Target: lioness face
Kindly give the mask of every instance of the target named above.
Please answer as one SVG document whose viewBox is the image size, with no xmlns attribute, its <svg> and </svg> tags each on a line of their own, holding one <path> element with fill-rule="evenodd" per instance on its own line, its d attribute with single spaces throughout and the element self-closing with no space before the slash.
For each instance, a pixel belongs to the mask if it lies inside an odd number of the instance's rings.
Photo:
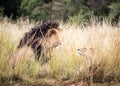
<svg viewBox="0 0 120 86">
<path fill-rule="evenodd" d="M 85 57 L 92 57 L 94 54 L 94 49 L 92 48 L 79 48 L 77 51 L 77 55 Z"/>
<path fill-rule="evenodd" d="M 79 48 L 77 51 L 77 55 L 82 56 L 84 56 L 86 49 L 87 48 Z"/>
<path fill-rule="evenodd" d="M 62 44 L 61 43 L 61 42 L 59 38 L 59 32 L 61 31 L 54 29 L 50 29 L 52 30 L 49 30 L 47 35 L 46 36 L 46 41 L 48 45 L 49 43 L 49 47 L 54 48 Z"/>
</svg>

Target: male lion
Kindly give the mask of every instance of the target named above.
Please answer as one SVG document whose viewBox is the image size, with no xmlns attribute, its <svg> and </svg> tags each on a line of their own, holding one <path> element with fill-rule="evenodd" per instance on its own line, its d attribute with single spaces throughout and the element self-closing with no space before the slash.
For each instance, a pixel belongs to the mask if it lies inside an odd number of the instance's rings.
<svg viewBox="0 0 120 86">
<path fill-rule="evenodd" d="M 61 44 L 59 38 L 59 33 L 61 29 L 59 27 L 59 23 L 54 21 L 49 21 L 45 22 L 38 24 L 28 32 L 25 33 L 23 37 L 20 41 L 18 46 L 18 50 L 13 56 L 16 60 L 14 61 L 18 60 L 19 56 L 17 55 L 16 54 L 25 46 L 30 47 L 32 50 L 34 54 L 36 60 L 39 60 L 40 57 L 42 57 L 41 60 L 42 58 L 43 62 L 47 62 L 50 58 L 51 55 L 50 54 L 52 49 L 56 47 Z M 17 56 L 17 58 L 15 57 Z M 14 63 L 13 61 L 12 63 Z"/>
</svg>

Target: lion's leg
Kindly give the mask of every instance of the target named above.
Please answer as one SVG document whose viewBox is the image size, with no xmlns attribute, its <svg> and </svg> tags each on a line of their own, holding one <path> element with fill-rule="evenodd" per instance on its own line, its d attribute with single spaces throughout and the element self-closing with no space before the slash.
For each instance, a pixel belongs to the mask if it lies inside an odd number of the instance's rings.
<svg viewBox="0 0 120 86">
<path fill-rule="evenodd" d="M 20 58 L 20 56 L 21 50 L 19 48 L 17 51 L 13 53 L 9 60 L 9 62 L 10 66 L 14 69 L 17 65 Z"/>
</svg>

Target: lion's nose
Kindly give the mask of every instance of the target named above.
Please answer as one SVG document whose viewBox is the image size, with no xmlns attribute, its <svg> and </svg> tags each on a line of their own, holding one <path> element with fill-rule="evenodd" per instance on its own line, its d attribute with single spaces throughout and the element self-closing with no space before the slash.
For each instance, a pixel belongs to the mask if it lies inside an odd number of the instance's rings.
<svg viewBox="0 0 120 86">
<path fill-rule="evenodd" d="M 58 40 L 57 44 L 60 45 L 62 45 L 61 40 Z"/>
<path fill-rule="evenodd" d="M 57 44 L 62 45 L 62 43 L 60 42 Z"/>
</svg>

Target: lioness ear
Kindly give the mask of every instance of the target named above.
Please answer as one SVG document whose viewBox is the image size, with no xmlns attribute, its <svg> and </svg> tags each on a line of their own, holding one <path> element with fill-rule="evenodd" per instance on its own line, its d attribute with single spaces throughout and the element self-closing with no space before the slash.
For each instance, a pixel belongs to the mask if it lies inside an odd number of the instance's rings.
<svg viewBox="0 0 120 86">
<path fill-rule="evenodd" d="M 56 34 L 57 33 L 56 30 L 50 30 L 48 34 L 49 37 L 51 37 L 51 36 Z"/>
</svg>

